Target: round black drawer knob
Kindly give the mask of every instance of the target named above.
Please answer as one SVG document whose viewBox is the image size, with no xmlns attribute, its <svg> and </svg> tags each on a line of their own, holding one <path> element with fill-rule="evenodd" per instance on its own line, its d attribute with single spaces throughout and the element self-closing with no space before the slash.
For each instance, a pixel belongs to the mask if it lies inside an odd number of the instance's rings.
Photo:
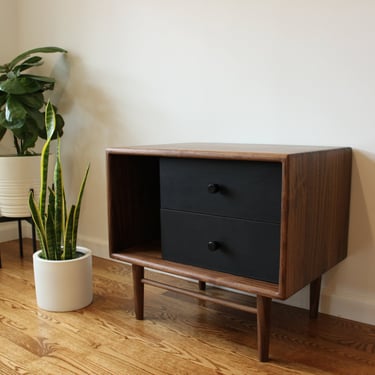
<svg viewBox="0 0 375 375">
<path fill-rule="evenodd" d="M 220 248 L 220 244 L 216 241 L 209 241 L 208 244 L 208 249 L 211 251 L 215 251 L 219 249 Z"/>
<path fill-rule="evenodd" d="M 213 194 L 219 192 L 220 188 L 218 184 L 208 184 L 207 188 L 208 192 Z"/>
</svg>

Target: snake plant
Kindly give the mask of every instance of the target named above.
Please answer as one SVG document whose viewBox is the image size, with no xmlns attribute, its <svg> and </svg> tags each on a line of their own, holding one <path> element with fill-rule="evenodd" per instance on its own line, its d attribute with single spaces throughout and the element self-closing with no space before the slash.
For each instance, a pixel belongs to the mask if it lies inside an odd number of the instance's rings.
<svg viewBox="0 0 375 375">
<path fill-rule="evenodd" d="M 72 205 L 68 213 L 65 195 L 61 159 L 61 145 L 60 138 L 58 138 L 57 151 L 52 188 L 48 186 L 48 165 L 50 144 L 56 127 L 56 117 L 54 109 L 50 102 L 48 101 L 45 112 L 45 125 L 47 138 L 42 151 L 41 158 L 40 181 L 40 189 L 39 202 L 36 202 L 33 191 L 30 192 L 29 199 L 29 205 L 33 221 L 34 221 L 42 252 L 40 257 L 50 260 L 62 260 L 73 259 L 77 257 L 76 248 L 78 225 L 82 198 L 89 170 L 89 165 L 87 168 L 81 185 L 76 204 Z"/>
<path fill-rule="evenodd" d="M 42 47 L 29 50 L 19 55 L 7 64 L 0 65 L 0 142 L 7 131 L 13 132 L 13 140 L 17 155 L 29 155 L 35 153 L 32 151 L 38 138 L 46 139 L 44 123 L 44 110 L 45 106 L 44 91 L 49 90 L 54 90 L 55 78 L 32 74 L 25 74 L 26 70 L 42 65 L 43 63 L 42 57 L 38 56 L 39 53 L 66 53 L 67 51 L 58 47 Z M 61 115 L 56 114 L 56 131 L 53 137 L 61 136 L 63 132 L 64 121 Z"/>
</svg>

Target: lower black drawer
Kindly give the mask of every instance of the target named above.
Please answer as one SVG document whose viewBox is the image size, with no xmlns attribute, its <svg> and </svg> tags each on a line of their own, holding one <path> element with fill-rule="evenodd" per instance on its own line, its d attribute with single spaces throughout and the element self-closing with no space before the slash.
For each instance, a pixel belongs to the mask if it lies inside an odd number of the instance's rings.
<svg viewBox="0 0 375 375">
<path fill-rule="evenodd" d="M 257 279 L 274 283 L 279 283 L 280 224 L 259 222 L 171 210 L 161 209 L 161 230 L 162 252 L 163 259 L 209 269 Z"/>
</svg>

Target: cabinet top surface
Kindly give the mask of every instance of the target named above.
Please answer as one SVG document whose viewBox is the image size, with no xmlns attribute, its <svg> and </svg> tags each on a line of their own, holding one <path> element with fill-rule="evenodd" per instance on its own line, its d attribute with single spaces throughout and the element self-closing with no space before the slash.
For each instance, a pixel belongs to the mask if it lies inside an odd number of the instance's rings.
<svg viewBox="0 0 375 375">
<path fill-rule="evenodd" d="M 228 143 L 175 143 L 173 144 L 150 145 L 140 146 L 107 148 L 106 152 L 110 154 L 145 155 L 153 156 L 176 157 L 206 157 L 230 159 L 248 159 L 281 160 L 285 159 L 290 155 L 300 154 L 333 150 L 352 150 L 348 147 L 311 146 L 297 145 L 256 144 Z"/>
</svg>

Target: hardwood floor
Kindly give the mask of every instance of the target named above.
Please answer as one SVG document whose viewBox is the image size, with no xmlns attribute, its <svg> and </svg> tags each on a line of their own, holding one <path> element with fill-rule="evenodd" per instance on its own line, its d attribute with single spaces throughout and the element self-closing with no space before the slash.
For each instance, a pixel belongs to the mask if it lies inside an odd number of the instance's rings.
<svg viewBox="0 0 375 375">
<path fill-rule="evenodd" d="M 145 287 L 145 321 L 137 321 L 134 317 L 130 266 L 94 257 L 94 300 L 91 306 L 79 311 L 66 313 L 52 313 L 38 309 L 35 300 L 31 255 L 31 241 L 25 240 L 24 259 L 19 258 L 17 241 L 0 243 L 2 266 L 0 270 L 0 374 L 127 374 L 188 375 L 213 374 L 317 374 L 364 375 L 375 374 L 375 327 L 322 314 L 314 321 L 310 321 L 308 311 L 273 302 L 270 353 L 271 360 L 267 363 L 258 363 L 256 348 L 256 320 L 254 315 L 209 303 L 196 300 L 149 286 Z M 219 297 L 228 293 L 208 286 L 208 292 Z M 253 303 L 253 298 L 236 294 L 235 299 Z M 176 283 L 197 289 L 197 285 L 179 279 Z M 155 275 L 159 281 L 170 276 Z"/>
</svg>

